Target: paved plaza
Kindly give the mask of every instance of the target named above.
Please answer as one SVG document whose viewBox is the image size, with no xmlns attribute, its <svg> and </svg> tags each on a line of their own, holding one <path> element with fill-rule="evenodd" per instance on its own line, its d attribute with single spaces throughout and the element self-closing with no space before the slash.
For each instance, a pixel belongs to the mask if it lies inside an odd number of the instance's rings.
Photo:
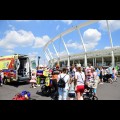
<svg viewBox="0 0 120 120">
<path fill-rule="evenodd" d="M 8 85 L 2 85 L 4 86 L 0 87 L 0 100 L 13 100 L 11 99 L 15 96 L 14 95 L 24 90 L 30 91 L 31 95 L 31 98 L 38 100 L 51 100 L 51 98 L 50 97 L 46 97 L 41 95 L 36 94 L 36 92 L 41 90 L 41 87 L 34 88 L 30 88 L 30 84 L 28 83 L 29 84 L 25 83 L 21 83 L 17 84 L 13 83 Z M 113 82 L 112 84 L 108 83 L 106 83 L 98 85 L 97 93 L 99 100 L 120 100 L 120 93 L 119 95 L 120 89 L 120 79 L 119 77 L 117 82 Z"/>
</svg>

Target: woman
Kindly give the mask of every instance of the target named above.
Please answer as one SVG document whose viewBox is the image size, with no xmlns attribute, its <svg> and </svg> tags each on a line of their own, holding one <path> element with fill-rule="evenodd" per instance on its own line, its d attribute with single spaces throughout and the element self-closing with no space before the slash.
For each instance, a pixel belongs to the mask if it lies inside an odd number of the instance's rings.
<svg viewBox="0 0 120 120">
<path fill-rule="evenodd" d="M 84 87 L 85 75 L 83 71 L 82 73 L 82 70 L 80 66 L 77 66 L 77 72 L 75 72 L 75 76 L 76 84 L 75 89 L 77 97 L 77 100 L 83 100 L 83 96 L 82 96 L 84 91 Z"/>
</svg>

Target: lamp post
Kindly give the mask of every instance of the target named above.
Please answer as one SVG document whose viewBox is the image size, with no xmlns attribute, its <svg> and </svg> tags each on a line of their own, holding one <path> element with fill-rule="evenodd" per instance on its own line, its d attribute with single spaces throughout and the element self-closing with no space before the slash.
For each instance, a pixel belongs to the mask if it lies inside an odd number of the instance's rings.
<svg viewBox="0 0 120 120">
<path fill-rule="evenodd" d="M 39 55 L 38 57 L 38 68 L 39 66 L 39 62 L 41 57 Z"/>
</svg>

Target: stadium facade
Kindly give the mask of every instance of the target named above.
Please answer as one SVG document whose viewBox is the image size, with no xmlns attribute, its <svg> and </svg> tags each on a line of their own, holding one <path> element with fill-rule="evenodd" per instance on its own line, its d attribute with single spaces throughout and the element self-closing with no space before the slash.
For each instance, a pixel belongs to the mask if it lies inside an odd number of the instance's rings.
<svg viewBox="0 0 120 120">
<path fill-rule="evenodd" d="M 111 33 L 109 26 L 109 22 L 107 19 L 106 21 L 108 32 L 110 45 L 111 45 L 109 49 L 97 50 L 91 51 L 87 51 L 85 47 L 84 40 L 81 34 L 80 29 L 84 27 L 98 22 L 100 20 L 88 20 L 88 21 L 73 27 L 58 35 L 46 43 L 43 50 L 45 54 L 47 60 L 48 60 L 50 68 L 51 67 L 52 67 L 59 63 L 60 67 L 65 66 L 69 67 L 73 64 L 77 64 L 80 63 L 81 65 L 86 67 L 89 64 L 87 63 L 91 63 L 93 67 L 94 66 L 108 66 L 111 62 L 111 64 L 113 67 L 117 65 L 120 67 L 120 47 L 114 47 L 113 45 Z M 84 51 L 84 52 L 76 54 L 70 54 L 68 50 L 67 46 L 63 38 L 63 36 L 64 36 L 76 30 L 77 30 L 83 47 Z M 67 55 L 60 56 L 58 53 L 56 48 L 54 44 L 54 40 L 55 41 L 59 39 L 61 39 L 67 53 Z M 51 51 L 48 47 L 51 43 L 53 47 L 57 57 L 54 58 L 51 53 Z"/>
</svg>

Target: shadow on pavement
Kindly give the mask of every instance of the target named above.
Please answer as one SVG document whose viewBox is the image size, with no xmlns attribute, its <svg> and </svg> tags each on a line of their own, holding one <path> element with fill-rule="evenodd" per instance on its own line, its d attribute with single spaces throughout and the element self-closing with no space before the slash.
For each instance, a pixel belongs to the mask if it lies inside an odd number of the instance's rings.
<svg viewBox="0 0 120 120">
<path fill-rule="evenodd" d="M 31 98 L 28 100 L 35 100 L 37 99 Z"/>
<path fill-rule="evenodd" d="M 31 83 L 27 82 L 14 82 L 14 81 L 10 83 L 7 83 L 7 85 L 14 86 L 14 87 L 18 87 L 22 85 L 26 85 Z"/>
<path fill-rule="evenodd" d="M 35 93 L 38 95 L 45 96 L 42 92 L 38 91 Z"/>
</svg>

